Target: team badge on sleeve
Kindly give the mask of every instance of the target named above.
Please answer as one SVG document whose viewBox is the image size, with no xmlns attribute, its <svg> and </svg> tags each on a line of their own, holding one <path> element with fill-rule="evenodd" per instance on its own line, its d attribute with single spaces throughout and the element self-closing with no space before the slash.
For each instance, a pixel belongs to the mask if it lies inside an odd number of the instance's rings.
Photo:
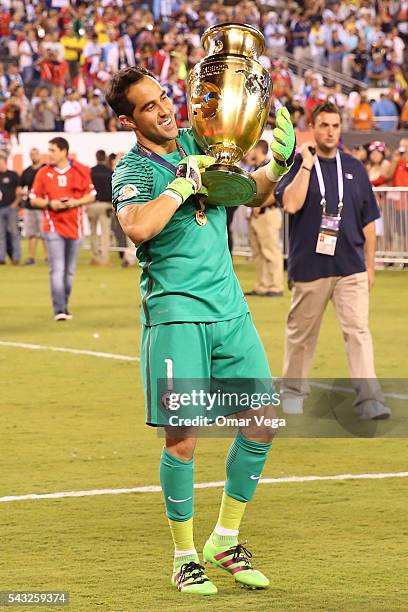
<svg viewBox="0 0 408 612">
<path fill-rule="evenodd" d="M 118 201 L 122 201 L 130 199 L 135 197 L 140 194 L 140 192 L 135 185 L 129 184 L 127 184 L 121 188 L 119 192 Z"/>
</svg>

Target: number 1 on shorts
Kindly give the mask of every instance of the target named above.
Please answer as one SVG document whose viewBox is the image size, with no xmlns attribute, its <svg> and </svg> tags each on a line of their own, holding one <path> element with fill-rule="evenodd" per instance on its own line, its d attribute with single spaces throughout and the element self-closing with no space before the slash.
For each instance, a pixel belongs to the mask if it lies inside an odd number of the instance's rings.
<svg viewBox="0 0 408 612">
<path fill-rule="evenodd" d="M 167 390 L 169 391 L 173 390 L 173 360 L 167 357 L 164 361 L 166 365 Z"/>
</svg>

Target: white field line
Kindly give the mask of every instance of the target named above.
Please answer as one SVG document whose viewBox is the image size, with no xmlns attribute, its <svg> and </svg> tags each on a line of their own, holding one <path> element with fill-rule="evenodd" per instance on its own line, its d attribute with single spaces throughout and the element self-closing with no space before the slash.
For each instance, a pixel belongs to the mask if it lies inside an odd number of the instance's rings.
<svg viewBox="0 0 408 612">
<path fill-rule="evenodd" d="M 128 361 L 140 361 L 140 357 L 135 357 L 124 355 L 103 352 L 68 348 L 42 345 L 25 343 L 10 342 L 0 341 L 0 346 L 37 350 L 42 350 L 75 354 L 91 356 L 95 357 L 119 360 Z"/>
<path fill-rule="evenodd" d="M 76 349 L 26 343 L 0 341 L 0 346 L 37 350 L 44 350 L 67 353 L 91 356 L 95 357 L 127 361 L 140 361 L 140 357 L 134 356 L 136 357 L 111 353 L 87 350 Z M 354 389 L 346 387 L 336 386 L 322 383 L 310 382 L 310 385 L 319 388 L 326 389 L 330 391 L 336 391 L 350 393 L 355 393 Z M 383 395 L 393 399 L 408 400 L 408 395 L 404 394 L 386 393 Z M 278 377 L 274 380 L 280 380 Z"/>
<path fill-rule="evenodd" d="M 149 485 L 140 487 L 128 488 L 106 489 L 75 491 L 60 492 L 40 494 L 30 494 L 0 497 L 0 502 L 8 502 L 34 500 L 53 499 L 70 498 L 103 495 L 115 495 L 131 493 L 153 493 L 162 491 L 161 486 L 155 485 Z M 267 484 L 298 483 L 318 481 L 337 481 L 350 480 L 373 479 L 403 478 L 408 477 L 408 472 L 392 472 L 390 473 L 345 474 L 324 476 L 294 476 L 278 478 L 268 478 L 260 479 L 258 483 Z M 198 483 L 193 486 L 196 489 L 219 488 L 224 486 L 225 481 L 214 481 L 216 482 Z"/>
<path fill-rule="evenodd" d="M 355 390 L 351 388 L 347 387 L 332 385 L 325 383 L 310 382 L 309 384 L 314 387 L 328 390 L 329 391 L 336 391 L 355 394 Z M 384 393 L 384 397 L 395 399 L 406 400 L 408 399 L 408 395 L 404 394 L 390 393 Z"/>
</svg>

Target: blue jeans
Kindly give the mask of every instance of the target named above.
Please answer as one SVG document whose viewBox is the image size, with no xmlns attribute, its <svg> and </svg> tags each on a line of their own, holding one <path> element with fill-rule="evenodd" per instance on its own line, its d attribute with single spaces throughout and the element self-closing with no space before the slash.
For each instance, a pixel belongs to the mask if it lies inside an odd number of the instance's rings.
<svg viewBox="0 0 408 612">
<path fill-rule="evenodd" d="M 68 302 L 72 287 L 77 261 L 78 255 L 82 240 L 65 238 L 55 232 L 45 232 L 44 237 L 46 243 L 49 263 L 50 280 L 50 284 L 54 313 L 66 312 L 68 307 Z"/>
<path fill-rule="evenodd" d="M 18 227 L 18 209 L 7 206 L 3 207 L 0 207 L 0 261 L 5 261 L 7 250 L 7 234 L 9 234 L 11 246 L 11 257 L 13 262 L 18 262 L 21 256 L 20 239 L 20 235 Z"/>
</svg>

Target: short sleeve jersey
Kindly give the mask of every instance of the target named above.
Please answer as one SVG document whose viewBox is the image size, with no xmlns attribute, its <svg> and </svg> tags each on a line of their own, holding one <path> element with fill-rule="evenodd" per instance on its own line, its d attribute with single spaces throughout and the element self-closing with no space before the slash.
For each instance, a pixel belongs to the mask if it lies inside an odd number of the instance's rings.
<svg viewBox="0 0 408 612">
<path fill-rule="evenodd" d="M 142 271 L 141 279 L 142 321 L 147 326 L 171 322 L 213 322 L 233 319 L 249 311 L 234 271 L 228 248 L 225 207 L 207 207 L 207 224 L 201 227 L 195 220 L 195 199 L 191 196 L 176 212 L 168 223 L 158 235 L 137 247 L 137 255 Z M 158 197 L 174 178 L 174 172 L 149 158 L 140 156 L 135 146 L 117 164 L 112 180 L 113 204 L 117 212 L 125 206 L 145 203 Z M 187 155 L 202 153 L 190 130 L 181 129 L 177 140 Z M 161 156 L 175 167 L 182 158 L 182 153 L 177 151 Z"/>
<path fill-rule="evenodd" d="M 51 165 L 44 165 L 36 174 L 30 194 L 30 199 L 37 197 L 51 200 L 55 199 L 60 200 L 72 198 L 79 199 L 86 194 L 96 195 L 94 186 L 91 179 L 90 168 L 73 160 L 63 171 Z M 55 211 L 44 209 L 43 214 L 43 232 L 55 232 L 66 238 L 77 239 L 82 236 L 82 205 L 70 209 Z"/>
<path fill-rule="evenodd" d="M 315 167 L 312 170 L 309 187 L 304 205 L 301 210 L 289 217 L 289 244 L 288 275 L 291 280 L 305 282 L 332 276 L 345 276 L 365 271 L 364 246 L 364 237 L 363 228 L 369 223 L 380 217 L 379 209 L 366 171 L 360 161 L 345 153 L 341 153 L 344 188 L 344 206 L 342 212 L 336 248 L 334 256 L 315 253 L 322 215 L 321 196 Z M 337 215 L 339 198 L 338 191 L 336 158 L 327 159 L 319 157 L 326 190 L 326 212 L 331 215 Z M 282 204 L 284 191 L 297 174 L 302 162 L 301 156 L 297 154 L 294 164 L 288 174 L 279 182 L 275 192 L 278 202 Z"/>
<path fill-rule="evenodd" d="M 8 169 L 7 171 L 0 173 L 0 207 L 6 207 L 11 205 L 14 201 L 16 197 L 16 189 L 21 185 L 21 180 L 17 173 Z"/>
</svg>

